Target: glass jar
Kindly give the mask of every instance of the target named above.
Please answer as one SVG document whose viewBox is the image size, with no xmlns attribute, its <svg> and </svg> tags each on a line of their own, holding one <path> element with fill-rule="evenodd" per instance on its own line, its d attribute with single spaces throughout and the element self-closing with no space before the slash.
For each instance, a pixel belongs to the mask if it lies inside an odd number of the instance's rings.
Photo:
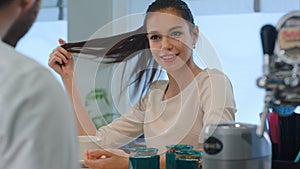
<svg viewBox="0 0 300 169">
<path fill-rule="evenodd" d="M 167 150 L 166 155 L 166 169 L 175 169 L 175 153 L 179 151 L 189 149 L 193 149 L 193 146 L 192 145 L 182 144 L 179 144 L 175 145 L 170 145 L 166 146 Z"/>
<path fill-rule="evenodd" d="M 149 148 L 142 147 L 138 148 L 134 148 L 130 149 L 129 165 L 129 169 L 159 169 L 160 164 L 159 163 L 160 157 L 161 156 L 157 155 L 158 149 L 154 148 Z"/>
<path fill-rule="evenodd" d="M 177 152 L 176 151 L 175 164 L 175 169 L 201 169 L 202 167 L 202 156 L 203 152 L 199 150 L 182 150 Z"/>
</svg>

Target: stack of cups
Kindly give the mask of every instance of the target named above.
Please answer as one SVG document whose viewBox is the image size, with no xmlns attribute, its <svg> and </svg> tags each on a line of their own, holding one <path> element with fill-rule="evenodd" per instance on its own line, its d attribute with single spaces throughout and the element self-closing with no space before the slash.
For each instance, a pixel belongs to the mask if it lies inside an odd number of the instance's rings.
<svg viewBox="0 0 300 169">
<path fill-rule="evenodd" d="M 172 145 L 166 146 L 167 150 L 166 155 L 166 169 L 200 169 L 201 167 L 201 163 L 202 151 L 197 150 L 193 150 L 193 146 L 192 145 L 182 144 L 178 144 L 176 145 Z"/>
<path fill-rule="evenodd" d="M 202 167 L 202 162 L 201 164 L 202 158 L 202 151 L 196 150 L 181 150 L 183 151 L 176 152 L 175 163 L 175 169 L 201 169 Z"/>
<path fill-rule="evenodd" d="M 192 145 L 182 144 L 179 144 L 175 145 L 170 145 L 166 146 L 167 150 L 166 155 L 166 169 L 175 169 L 175 163 L 176 153 L 181 151 L 184 150 L 189 150 L 193 149 L 193 146 Z"/>
<path fill-rule="evenodd" d="M 142 147 L 138 148 L 134 148 L 130 150 L 129 165 L 129 169 L 159 169 L 160 163 L 159 164 L 160 157 L 161 156 L 157 155 L 158 149 L 154 148 L 147 148 Z"/>
</svg>

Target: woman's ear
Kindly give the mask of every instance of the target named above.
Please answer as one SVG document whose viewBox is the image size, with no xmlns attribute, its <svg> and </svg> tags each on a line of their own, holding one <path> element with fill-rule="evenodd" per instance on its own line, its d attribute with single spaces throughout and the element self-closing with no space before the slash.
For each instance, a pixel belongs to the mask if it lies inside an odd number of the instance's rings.
<svg viewBox="0 0 300 169">
<path fill-rule="evenodd" d="M 199 34 L 199 30 L 198 26 L 194 26 L 193 30 L 192 34 L 193 32 L 193 44 L 196 44 L 198 40 Z"/>
</svg>

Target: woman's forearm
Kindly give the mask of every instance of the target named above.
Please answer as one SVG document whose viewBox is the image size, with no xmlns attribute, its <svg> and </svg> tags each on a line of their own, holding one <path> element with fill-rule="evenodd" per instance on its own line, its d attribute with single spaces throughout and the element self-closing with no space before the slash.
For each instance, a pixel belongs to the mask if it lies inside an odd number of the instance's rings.
<svg viewBox="0 0 300 169">
<path fill-rule="evenodd" d="M 74 74 L 73 76 L 65 77 L 62 78 L 64 85 L 66 88 L 67 92 L 68 92 L 72 102 L 75 113 L 79 135 L 94 135 L 96 134 L 96 130 L 95 126 L 89 116 L 83 104 L 80 94 L 77 84 L 76 79 Z"/>
</svg>

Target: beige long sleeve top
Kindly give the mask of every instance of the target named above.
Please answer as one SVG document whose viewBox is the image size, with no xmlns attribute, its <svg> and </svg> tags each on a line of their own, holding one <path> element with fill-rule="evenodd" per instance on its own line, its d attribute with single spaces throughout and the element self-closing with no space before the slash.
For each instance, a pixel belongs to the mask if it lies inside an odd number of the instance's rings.
<svg viewBox="0 0 300 169">
<path fill-rule="evenodd" d="M 140 135 L 144 134 L 147 147 L 153 147 L 158 148 L 160 153 L 166 150 L 165 146 L 175 144 L 189 144 L 194 146 L 194 148 L 200 148 L 203 141 L 203 131 L 206 124 L 228 121 L 234 121 L 234 118 L 236 110 L 232 86 L 229 79 L 221 72 L 215 69 L 206 69 L 198 74 L 192 82 L 177 95 L 167 100 L 163 100 L 168 81 L 158 81 L 152 84 L 149 91 L 142 100 L 141 100 L 126 113 L 107 126 L 101 128 L 97 131 L 97 135 L 102 138 L 102 146 L 108 148 L 117 148 L 131 141 Z"/>
</svg>

